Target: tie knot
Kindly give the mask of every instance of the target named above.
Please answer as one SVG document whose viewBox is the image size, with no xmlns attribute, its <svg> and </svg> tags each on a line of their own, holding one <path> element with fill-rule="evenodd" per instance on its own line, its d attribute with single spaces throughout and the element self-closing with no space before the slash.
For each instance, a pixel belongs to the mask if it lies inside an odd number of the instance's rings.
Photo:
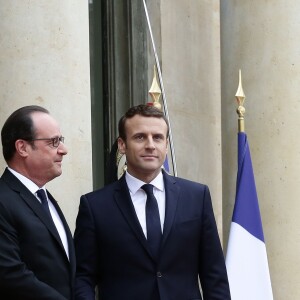
<svg viewBox="0 0 300 300">
<path fill-rule="evenodd" d="M 40 199 L 42 203 L 46 203 L 45 202 L 47 203 L 47 197 L 45 192 L 44 189 L 40 189 L 37 191 L 37 195 Z"/>
<path fill-rule="evenodd" d="M 153 185 L 151 184 L 146 184 L 141 187 L 144 191 L 145 191 L 147 195 L 153 195 Z"/>
</svg>

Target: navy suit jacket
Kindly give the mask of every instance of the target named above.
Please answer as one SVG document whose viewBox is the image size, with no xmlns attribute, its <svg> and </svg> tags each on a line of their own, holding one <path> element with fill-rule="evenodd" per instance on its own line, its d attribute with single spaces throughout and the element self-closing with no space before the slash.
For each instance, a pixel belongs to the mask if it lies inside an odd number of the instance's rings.
<svg viewBox="0 0 300 300">
<path fill-rule="evenodd" d="M 71 233 L 64 217 L 57 203 L 48 192 L 48 196 L 54 205 L 63 223 L 67 236 L 69 247 L 69 261 L 66 254 L 57 231 L 53 223 L 36 198 L 10 171 L 6 170 L 0 180 L 0 298 L 4 300 L 35 300 L 60 300 L 73 299 L 73 286 L 75 275 L 75 254 L 72 237 Z"/>
<path fill-rule="evenodd" d="M 201 184 L 170 176 L 164 173 L 164 178 L 166 197 L 166 209 L 162 243 L 159 257 L 157 260 L 152 256 L 135 211 L 124 176 L 118 181 L 107 186 L 100 190 L 84 195 L 81 199 L 74 238 L 77 261 L 77 271 L 75 283 L 75 300 L 95 299 L 94 288 L 98 284 L 99 300 L 169 300 L 202 299 L 199 286 L 200 279 L 204 300 L 226 300 L 230 299 L 229 287 L 223 253 L 219 239 L 208 187 Z"/>
</svg>

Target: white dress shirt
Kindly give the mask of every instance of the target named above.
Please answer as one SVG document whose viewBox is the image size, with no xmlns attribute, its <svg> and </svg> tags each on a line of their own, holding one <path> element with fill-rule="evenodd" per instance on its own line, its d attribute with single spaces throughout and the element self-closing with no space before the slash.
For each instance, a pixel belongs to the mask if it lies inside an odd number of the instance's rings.
<svg viewBox="0 0 300 300">
<path fill-rule="evenodd" d="M 68 258 L 69 258 L 69 250 L 67 238 L 65 230 L 62 222 L 54 206 L 51 201 L 50 202 L 44 185 L 42 188 L 45 192 L 47 197 L 48 203 L 48 204 L 52 218 L 58 232 Z M 29 179 L 23 175 L 8 167 L 8 170 L 21 181 L 23 185 L 25 185 L 28 190 L 33 194 L 34 194 L 38 201 L 41 202 L 36 193 L 40 188 L 33 182 Z"/>
<path fill-rule="evenodd" d="M 137 216 L 143 231 L 147 238 L 146 218 L 146 214 L 145 212 L 147 196 L 144 190 L 140 189 L 146 183 L 136 178 L 131 175 L 126 171 L 126 175 L 125 176 L 126 180 L 129 190 L 130 194 L 135 210 Z M 163 229 L 165 217 L 165 190 L 162 172 L 161 171 L 154 180 L 149 183 L 153 185 L 153 192 L 156 199 L 157 199 L 162 231 L 163 233 Z"/>
</svg>

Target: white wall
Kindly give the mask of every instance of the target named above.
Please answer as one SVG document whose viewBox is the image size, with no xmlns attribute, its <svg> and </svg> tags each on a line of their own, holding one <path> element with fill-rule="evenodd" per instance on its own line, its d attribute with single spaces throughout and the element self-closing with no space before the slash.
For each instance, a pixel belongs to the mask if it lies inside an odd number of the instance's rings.
<svg viewBox="0 0 300 300">
<path fill-rule="evenodd" d="M 1 88 L 0 101 L 0 128 L 14 110 L 22 106 L 34 104 L 44 106 L 60 122 L 62 133 L 66 139 L 65 143 L 69 151 L 63 162 L 63 175 L 47 185 L 50 191 L 59 203 L 66 216 L 72 230 L 74 229 L 80 195 L 92 189 L 91 142 L 89 58 L 88 0 L 68 0 L 63 1 L 55 0 L 48 1 L 42 0 L 21 1 L 15 0 L 0 0 L 0 84 Z M 5 164 L 1 154 L 0 167 L 4 170 Z"/>
<path fill-rule="evenodd" d="M 161 4 L 161 33 L 162 69 L 168 103 L 169 111 L 174 139 L 174 144 L 177 162 L 178 176 L 207 184 L 210 189 L 219 230 L 222 235 L 222 176 L 221 143 L 221 100 L 220 65 L 220 28 L 219 1 L 198 1 L 164 0 Z"/>
</svg>

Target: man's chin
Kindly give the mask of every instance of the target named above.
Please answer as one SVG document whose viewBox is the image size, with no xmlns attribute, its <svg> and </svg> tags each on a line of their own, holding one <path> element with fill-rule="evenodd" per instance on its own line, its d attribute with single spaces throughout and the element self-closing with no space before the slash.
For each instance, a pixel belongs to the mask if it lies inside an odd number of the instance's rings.
<svg viewBox="0 0 300 300">
<path fill-rule="evenodd" d="M 59 177 L 62 173 L 62 169 L 60 167 L 59 170 L 58 168 L 54 174 L 54 177 L 53 178 Z"/>
<path fill-rule="evenodd" d="M 161 166 L 157 166 L 157 165 L 155 166 L 148 166 L 144 168 L 144 172 L 150 174 L 156 174 L 154 173 L 158 174 L 161 170 Z"/>
</svg>

